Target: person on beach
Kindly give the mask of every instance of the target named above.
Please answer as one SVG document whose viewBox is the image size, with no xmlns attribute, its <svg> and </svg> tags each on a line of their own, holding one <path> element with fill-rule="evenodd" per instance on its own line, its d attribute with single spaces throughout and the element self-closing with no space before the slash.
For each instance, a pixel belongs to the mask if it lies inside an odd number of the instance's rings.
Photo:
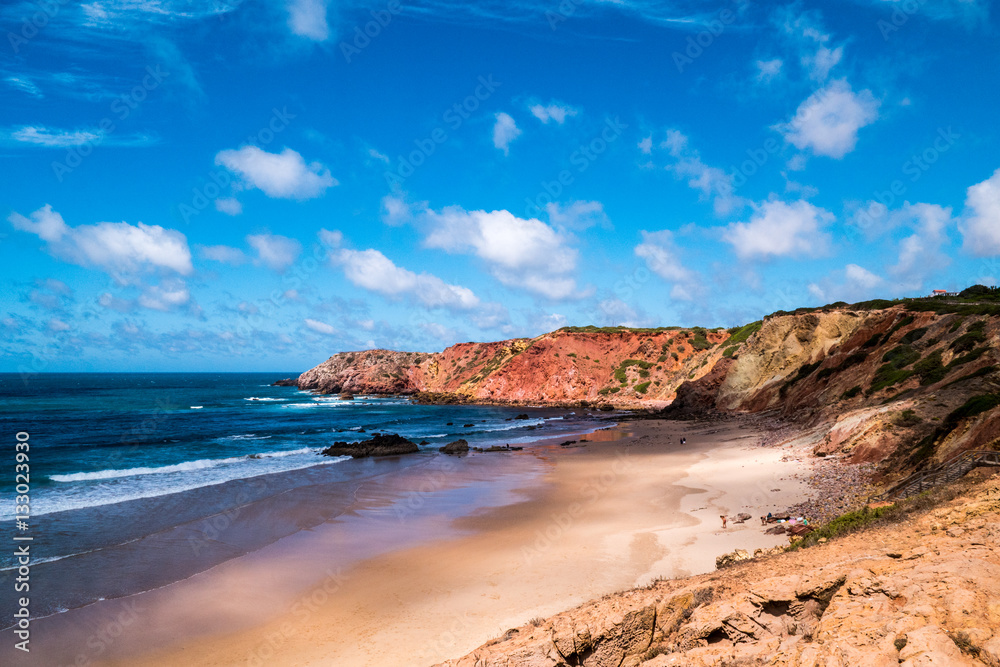
<svg viewBox="0 0 1000 667">
<path fill-rule="evenodd" d="M 720 517 L 722 521 L 723 528 L 725 529 L 727 526 L 727 518 L 725 515 L 721 515 Z"/>
</svg>

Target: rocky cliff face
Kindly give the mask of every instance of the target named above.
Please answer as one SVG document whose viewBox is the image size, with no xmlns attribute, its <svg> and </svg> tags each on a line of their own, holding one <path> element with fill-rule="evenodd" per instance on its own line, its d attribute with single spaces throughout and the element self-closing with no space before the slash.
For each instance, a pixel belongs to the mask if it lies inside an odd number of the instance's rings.
<svg viewBox="0 0 1000 667">
<path fill-rule="evenodd" d="M 431 393 L 469 401 L 517 404 L 611 404 L 620 407 L 668 408 L 668 415 L 687 416 L 711 413 L 776 412 L 785 418 L 813 426 L 828 423 L 829 431 L 817 454 L 847 454 L 853 462 L 891 461 L 898 471 L 928 465 L 970 448 L 991 446 L 1000 436 L 1000 391 L 1000 317 L 988 311 L 922 312 L 901 305 L 880 309 L 855 309 L 845 306 L 767 317 L 763 322 L 732 330 L 567 328 L 531 339 L 459 344 L 433 355 L 379 350 L 339 354 L 298 377 L 298 387 L 325 393 Z"/>
<path fill-rule="evenodd" d="M 298 377 L 298 388 L 327 393 L 412 393 L 423 392 L 454 394 L 471 401 L 523 404 L 567 404 L 585 401 L 637 407 L 664 405 L 673 399 L 678 385 L 709 372 L 722 355 L 720 344 L 730 337 L 726 330 L 675 329 L 638 330 L 626 329 L 602 330 L 590 328 L 561 330 L 531 339 L 517 339 L 487 343 L 466 343 L 454 345 L 435 355 L 376 350 L 338 354 Z"/>
<path fill-rule="evenodd" d="M 663 582 L 602 598 L 556 616 L 513 629 L 462 658 L 444 663 L 438 667 L 477 667 L 484 664 L 511 667 L 555 667 L 574 664 L 586 667 L 711 667 L 765 665 L 796 667 L 804 665 L 863 665 L 872 667 L 942 665 L 965 667 L 1000 664 L 1000 527 L 1000 489 L 996 479 L 968 485 L 960 496 L 929 511 L 917 511 L 905 522 L 842 538 L 823 545 L 748 561 L 707 575 Z"/>
<path fill-rule="evenodd" d="M 897 472 L 932 465 L 968 449 L 994 447 L 1000 437 L 1000 379 L 996 362 L 1000 359 L 1000 317 L 912 311 L 901 306 L 869 311 L 844 309 L 771 317 L 736 351 L 734 362 L 717 365 L 712 372 L 681 386 L 668 415 L 774 411 L 785 418 L 812 426 L 826 424 L 830 427 L 824 440 L 817 448 L 817 455 L 847 454 L 852 462 L 889 461 Z"/>
</svg>

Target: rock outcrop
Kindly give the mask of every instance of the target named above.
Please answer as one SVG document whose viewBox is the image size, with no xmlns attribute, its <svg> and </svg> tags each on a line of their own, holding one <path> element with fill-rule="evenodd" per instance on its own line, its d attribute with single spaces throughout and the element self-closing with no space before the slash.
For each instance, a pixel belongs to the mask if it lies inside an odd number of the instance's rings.
<svg viewBox="0 0 1000 667">
<path fill-rule="evenodd" d="M 470 449 L 469 444 L 465 439 L 460 439 L 447 444 L 439 449 L 439 451 L 448 454 L 456 455 L 468 453 L 469 449 Z"/>
<path fill-rule="evenodd" d="M 712 370 L 722 351 L 719 345 L 730 336 L 725 330 L 681 329 L 675 327 L 649 330 L 618 328 L 608 330 L 591 328 L 567 328 L 532 339 L 517 339 L 488 343 L 462 343 L 433 354 L 373 350 L 339 353 L 298 377 L 297 387 L 323 394 L 411 394 L 416 402 L 435 403 L 563 404 L 610 403 L 621 406 L 663 406 L 673 400 L 677 386 Z"/>
<path fill-rule="evenodd" d="M 418 445 L 397 434 L 381 434 L 375 433 L 371 439 L 352 443 L 341 441 L 335 442 L 329 447 L 323 450 L 322 454 L 328 456 L 350 456 L 354 458 L 389 456 L 413 453 L 420 451 Z"/>
<path fill-rule="evenodd" d="M 677 667 L 849 665 L 880 667 L 945 665 L 963 667 L 1000 665 L 1000 486 L 996 479 L 966 484 L 964 495 L 895 525 L 881 527 L 813 547 L 733 564 L 712 574 L 671 581 L 602 598 L 556 616 L 514 629 L 462 658 L 442 663 L 440 667 L 500 665 L 507 667 L 556 667 L 575 664 L 582 667 Z"/>
</svg>

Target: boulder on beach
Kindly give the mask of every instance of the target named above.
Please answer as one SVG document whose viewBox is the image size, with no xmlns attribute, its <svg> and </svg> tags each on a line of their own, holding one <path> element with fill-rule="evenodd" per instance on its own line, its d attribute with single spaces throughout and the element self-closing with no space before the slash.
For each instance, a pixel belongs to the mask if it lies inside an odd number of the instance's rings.
<svg viewBox="0 0 1000 667">
<path fill-rule="evenodd" d="M 721 569 L 743 561 L 750 560 L 751 556 L 746 550 L 740 549 L 735 550 L 735 551 L 721 555 L 716 558 L 716 568 Z"/>
<path fill-rule="evenodd" d="M 453 454 L 455 455 L 467 453 L 469 450 L 469 443 L 464 439 L 460 439 L 447 444 L 440 448 L 439 451 L 446 454 Z"/>
<path fill-rule="evenodd" d="M 349 456 L 356 458 L 390 456 L 414 453 L 419 451 L 418 445 L 397 434 L 374 434 L 372 438 L 364 441 L 351 443 L 345 442 L 334 442 L 332 446 L 325 449 L 320 453 L 327 456 Z"/>
</svg>

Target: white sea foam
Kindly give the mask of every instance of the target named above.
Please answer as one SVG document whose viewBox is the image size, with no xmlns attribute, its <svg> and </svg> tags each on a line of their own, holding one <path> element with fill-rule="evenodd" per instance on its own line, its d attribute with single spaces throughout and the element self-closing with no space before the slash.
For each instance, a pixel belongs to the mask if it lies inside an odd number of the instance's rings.
<svg viewBox="0 0 1000 667">
<path fill-rule="evenodd" d="M 145 475 L 165 474 L 196 471 L 251 460 L 274 458 L 279 458 L 296 454 L 317 453 L 321 450 L 308 447 L 294 450 L 271 452 L 218 459 L 204 459 L 157 467 L 141 467 L 126 469 L 115 469 L 50 476 L 51 481 L 64 483 L 113 479 Z"/>
<path fill-rule="evenodd" d="M 258 460 L 246 456 L 215 460 L 216 465 L 185 470 L 184 464 L 153 469 L 130 469 L 131 476 L 116 478 L 91 476 L 83 479 L 90 480 L 88 484 L 70 483 L 60 484 L 52 489 L 53 493 L 41 497 L 32 503 L 33 515 L 40 515 L 112 504 L 127 501 L 156 497 L 220 484 L 236 480 L 333 464 L 347 460 L 351 457 L 323 457 L 316 455 L 318 449 L 303 448 L 295 450 L 262 454 Z M 81 475 L 97 475 L 123 471 L 101 471 L 97 473 L 84 473 L 76 475 L 52 476 L 52 480 L 81 479 Z M 164 471 L 173 467 L 177 472 L 164 474 L 155 474 L 135 471 L 148 470 Z M 294 459 L 293 454 L 301 455 Z"/>
</svg>

